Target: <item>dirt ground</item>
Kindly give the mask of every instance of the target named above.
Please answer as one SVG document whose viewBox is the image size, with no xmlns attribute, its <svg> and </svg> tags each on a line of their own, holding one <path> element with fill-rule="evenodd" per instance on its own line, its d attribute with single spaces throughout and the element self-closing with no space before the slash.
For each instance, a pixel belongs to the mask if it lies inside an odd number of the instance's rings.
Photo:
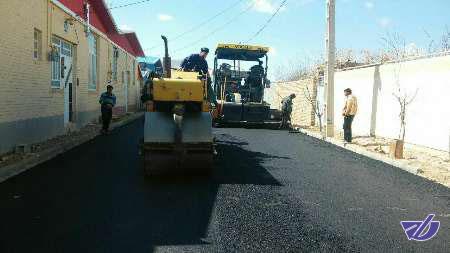
<svg viewBox="0 0 450 253">
<path fill-rule="evenodd" d="M 421 146 L 406 143 L 404 149 L 404 160 L 407 164 L 418 168 L 418 174 L 432 180 L 447 186 L 450 187 L 450 154 L 447 152 Z M 370 151 L 379 153 L 384 155 L 389 156 L 389 145 L 393 140 L 384 138 L 368 137 L 356 137 L 354 140 L 354 144 L 365 148 Z"/>
</svg>

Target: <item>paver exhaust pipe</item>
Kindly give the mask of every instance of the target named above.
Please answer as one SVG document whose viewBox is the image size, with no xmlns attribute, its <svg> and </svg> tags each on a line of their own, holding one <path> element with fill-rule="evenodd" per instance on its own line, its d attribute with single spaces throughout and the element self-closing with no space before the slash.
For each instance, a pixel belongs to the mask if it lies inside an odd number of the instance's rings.
<svg viewBox="0 0 450 253">
<path fill-rule="evenodd" d="M 161 37 L 163 40 L 164 41 L 165 53 L 163 60 L 164 68 L 164 76 L 167 78 L 171 78 L 171 59 L 169 55 L 168 48 L 168 42 L 167 38 L 163 35 Z"/>
</svg>

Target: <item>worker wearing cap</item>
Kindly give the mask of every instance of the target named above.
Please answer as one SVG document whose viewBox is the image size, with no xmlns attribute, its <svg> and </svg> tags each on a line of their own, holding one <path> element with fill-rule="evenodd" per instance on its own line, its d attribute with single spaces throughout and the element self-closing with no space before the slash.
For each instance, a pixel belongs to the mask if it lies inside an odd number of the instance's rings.
<svg viewBox="0 0 450 253">
<path fill-rule="evenodd" d="M 203 74 L 208 74 L 208 64 L 206 60 L 206 58 L 209 52 L 209 48 L 201 48 L 201 52 L 198 54 L 193 54 L 185 58 L 181 64 L 180 68 L 186 71 L 191 71 L 200 72 Z"/>
<path fill-rule="evenodd" d="M 207 56 L 208 56 L 209 50 L 209 49 L 205 47 L 201 49 L 199 54 L 193 54 L 185 58 L 182 62 L 180 66 L 180 68 L 184 71 L 191 71 L 198 72 L 204 75 L 206 75 L 208 83 L 208 95 L 210 102 L 214 104 L 217 108 L 217 102 L 216 97 L 212 88 L 211 85 L 212 84 L 208 69 L 208 64 L 206 60 Z"/>
<path fill-rule="evenodd" d="M 291 120 L 291 116 L 293 103 L 293 99 L 297 98 L 295 94 L 290 94 L 290 95 L 282 99 L 281 103 L 282 105 L 282 122 L 280 128 L 288 128 L 288 129 L 292 128 Z"/>
<path fill-rule="evenodd" d="M 112 117 L 112 108 L 115 106 L 116 102 L 116 96 L 112 93 L 113 87 L 112 85 L 107 85 L 107 91 L 101 94 L 99 101 L 101 105 L 102 123 L 102 133 L 104 134 L 108 133 L 109 129 L 109 127 Z"/>
</svg>

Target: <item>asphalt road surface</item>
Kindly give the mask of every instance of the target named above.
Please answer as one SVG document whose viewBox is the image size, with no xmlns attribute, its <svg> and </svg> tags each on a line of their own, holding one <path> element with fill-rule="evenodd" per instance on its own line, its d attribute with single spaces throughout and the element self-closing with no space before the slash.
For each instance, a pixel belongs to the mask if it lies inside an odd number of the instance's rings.
<svg viewBox="0 0 450 253">
<path fill-rule="evenodd" d="M 216 129 L 218 155 L 215 168 L 210 177 L 184 176 L 150 180 L 144 178 L 138 154 L 138 142 L 142 135 L 142 121 L 137 121 L 106 136 L 102 136 L 0 184 L 0 252 L 249 252 L 450 252 L 450 190 L 444 187 L 385 164 L 366 158 L 300 134 L 294 134 L 284 131 L 253 129 Z M 422 220 L 430 213 L 436 214 L 435 220 L 440 221 L 440 230 L 434 238 L 425 242 L 409 241 L 399 223 L 403 220 Z"/>
</svg>

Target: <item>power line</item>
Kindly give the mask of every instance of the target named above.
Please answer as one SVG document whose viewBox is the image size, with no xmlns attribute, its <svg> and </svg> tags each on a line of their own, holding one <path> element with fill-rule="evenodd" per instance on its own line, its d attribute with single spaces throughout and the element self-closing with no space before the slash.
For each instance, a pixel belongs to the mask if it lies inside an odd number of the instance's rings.
<svg viewBox="0 0 450 253">
<path fill-rule="evenodd" d="M 131 3 L 118 6 L 114 6 L 109 8 L 110 10 L 115 9 L 122 8 L 134 5 L 145 3 L 150 1 L 152 0 L 141 0 L 143 1 L 139 1 Z"/>
<path fill-rule="evenodd" d="M 229 10 L 233 8 L 241 2 L 244 0 L 239 0 L 235 2 L 227 8 L 218 13 L 212 17 L 196 26 L 191 29 L 187 31 L 182 33 L 171 40 L 174 41 L 191 32 L 197 29 L 210 22 L 219 16 L 223 14 Z"/>
<path fill-rule="evenodd" d="M 273 19 L 279 12 L 285 4 L 286 4 L 287 0 L 283 0 L 277 9 L 272 15 L 266 22 L 251 38 L 244 42 L 247 43 L 251 41 L 255 38 L 270 24 Z"/>
<path fill-rule="evenodd" d="M 192 46 L 208 38 L 212 35 L 223 29 L 227 26 L 235 21 L 241 16 L 252 9 L 255 4 L 255 1 L 254 3 L 250 5 L 245 9 L 231 19 L 223 25 L 221 26 L 209 33 L 197 40 L 191 43 L 190 43 L 183 47 L 177 49 L 173 51 L 175 53 Z"/>
<path fill-rule="evenodd" d="M 183 32 L 177 35 L 172 39 L 169 40 L 169 42 L 173 42 L 176 41 L 187 34 L 192 32 L 203 26 L 208 23 L 212 21 L 223 14 L 235 7 L 244 0 L 238 0 L 231 5 L 221 11 L 208 19 L 195 26 L 190 29 Z M 144 49 L 146 50 L 151 50 L 161 46 L 163 46 L 159 44 L 152 47 Z"/>
</svg>

